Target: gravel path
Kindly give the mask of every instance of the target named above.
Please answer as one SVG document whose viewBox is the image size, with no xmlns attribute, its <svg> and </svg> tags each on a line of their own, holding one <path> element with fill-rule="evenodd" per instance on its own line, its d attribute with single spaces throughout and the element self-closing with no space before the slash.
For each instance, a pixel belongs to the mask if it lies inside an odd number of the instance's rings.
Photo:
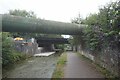
<svg viewBox="0 0 120 80">
<path fill-rule="evenodd" d="M 64 78 L 104 78 L 104 76 L 98 71 L 96 69 L 91 63 L 82 59 L 75 53 L 71 52 L 67 52 L 67 65 L 66 63 L 64 74 L 65 74 Z"/>
<path fill-rule="evenodd" d="M 56 54 L 54 54 L 48 57 L 34 57 L 28 60 L 23 63 L 16 65 L 15 68 L 9 71 L 7 71 L 6 76 L 8 78 L 51 78 L 52 76 L 52 72 L 53 74 L 57 61 L 57 60 L 59 56 Z"/>
</svg>

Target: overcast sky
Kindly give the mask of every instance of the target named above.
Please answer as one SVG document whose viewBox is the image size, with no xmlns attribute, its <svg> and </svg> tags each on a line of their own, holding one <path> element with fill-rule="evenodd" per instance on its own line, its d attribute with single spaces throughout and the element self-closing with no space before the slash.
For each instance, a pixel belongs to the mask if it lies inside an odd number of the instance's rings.
<svg viewBox="0 0 120 80">
<path fill-rule="evenodd" d="M 72 18 L 76 17 L 78 14 L 79 12 L 84 19 L 89 13 L 97 13 L 100 6 L 110 2 L 114 0 L 0 0 L 0 14 L 7 13 L 8 13 L 9 10 L 18 9 L 30 11 L 36 12 L 34 13 L 38 16 L 37 17 L 43 18 L 47 20 L 61 21 L 64 22 L 70 22 Z"/>
</svg>

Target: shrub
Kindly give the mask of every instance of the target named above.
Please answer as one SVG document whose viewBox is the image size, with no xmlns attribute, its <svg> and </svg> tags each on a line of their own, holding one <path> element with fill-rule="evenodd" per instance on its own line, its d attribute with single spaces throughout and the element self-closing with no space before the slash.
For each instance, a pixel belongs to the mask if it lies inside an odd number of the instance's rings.
<svg viewBox="0 0 120 80">
<path fill-rule="evenodd" d="M 10 38 L 10 33 L 3 32 L 2 35 L 2 65 L 5 66 L 9 64 L 12 64 L 16 62 L 17 61 L 22 60 L 20 59 L 25 59 L 26 56 L 23 54 L 14 50 L 12 46 L 13 46 L 13 42 L 11 36 Z"/>
</svg>

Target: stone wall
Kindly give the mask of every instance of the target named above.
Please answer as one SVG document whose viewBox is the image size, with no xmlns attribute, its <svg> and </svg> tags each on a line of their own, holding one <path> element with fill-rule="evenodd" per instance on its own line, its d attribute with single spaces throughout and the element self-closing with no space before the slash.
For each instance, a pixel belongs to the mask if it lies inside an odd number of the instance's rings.
<svg viewBox="0 0 120 80">
<path fill-rule="evenodd" d="M 81 53 L 83 55 L 90 59 L 96 63 L 100 65 L 100 66 L 105 68 L 113 74 L 117 76 L 120 76 L 120 52 L 118 47 L 107 47 L 103 46 L 101 50 L 96 52 L 92 52 L 88 50 L 82 50 L 80 47 L 80 45 L 77 45 L 77 51 Z M 75 46 L 74 47 L 75 49 Z"/>
</svg>

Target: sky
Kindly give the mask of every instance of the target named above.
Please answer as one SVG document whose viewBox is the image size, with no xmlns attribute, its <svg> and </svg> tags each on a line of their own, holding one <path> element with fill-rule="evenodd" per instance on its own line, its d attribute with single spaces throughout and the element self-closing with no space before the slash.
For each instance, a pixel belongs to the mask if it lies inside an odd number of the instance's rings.
<svg viewBox="0 0 120 80">
<path fill-rule="evenodd" d="M 10 9 L 11 10 L 18 9 L 22 10 L 33 11 L 37 16 L 38 17 L 43 18 L 41 19 L 51 20 L 65 22 L 71 22 L 71 18 L 72 20 L 73 18 L 78 16 L 79 12 L 81 16 L 81 17 L 85 18 L 87 16 L 91 13 L 97 13 L 100 6 L 105 5 L 105 4 L 116 0 L 0 0 L 0 14 L 8 13 Z"/>
<path fill-rule="evenodd" d="M 90 13 L 97 13 L 100 7 L 107 4 L 108 3 L 112 1 L 117 1 L 115 0 L 0 0 L 0 14 L 8 13 L 10 11 L 8 10 L 21 9 L 19 10 L 33 11 L 37 16 L 38 17 L 42 19 L 57 21 L 64 22 L 71 22 L 71 18 L 72 19 L 78 16 L 78 14 L 80 14 L 82 18 L 86 18 Z M 69 36 L 68 35 L 64 35 L 65 38 L 69 38 Z"/>
</svg>

